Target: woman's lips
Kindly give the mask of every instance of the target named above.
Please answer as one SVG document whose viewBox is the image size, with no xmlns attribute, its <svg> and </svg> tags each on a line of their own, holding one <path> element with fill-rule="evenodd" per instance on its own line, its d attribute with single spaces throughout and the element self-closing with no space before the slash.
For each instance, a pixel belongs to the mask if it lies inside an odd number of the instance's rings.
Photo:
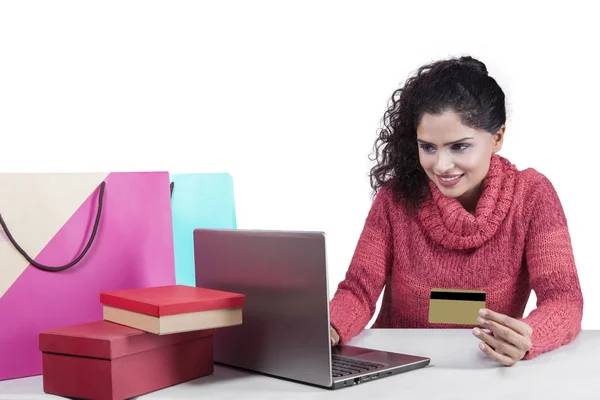
<svg viewBox="0 0 600 400">
<path fill-rule="evenodd" d="M 445 175 L 438 175 L 436 174 L 439 184 L 445 187 L 451 187 L 456 185 L 461 180 L 464 175 L 465 174 Z"/>
</svg>

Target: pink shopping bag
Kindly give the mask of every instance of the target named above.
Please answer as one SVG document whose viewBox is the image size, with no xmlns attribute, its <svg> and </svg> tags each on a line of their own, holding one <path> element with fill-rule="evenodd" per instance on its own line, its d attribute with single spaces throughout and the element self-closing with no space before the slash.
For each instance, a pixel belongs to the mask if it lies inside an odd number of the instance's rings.
<svg viewBox="0 0 600 400">
<path fill-rule="evenodd" d="M 168 172 L 119 173 L 24 174 L 0 174 L 0 380 L 41 374 L 41 353 L 39 349 L 39 333 L 45 330 L 102 319 L 102 307 L 99 301 L 99 292 L 111 290 L 175 284 L 174 249 Z"/>
</svg>

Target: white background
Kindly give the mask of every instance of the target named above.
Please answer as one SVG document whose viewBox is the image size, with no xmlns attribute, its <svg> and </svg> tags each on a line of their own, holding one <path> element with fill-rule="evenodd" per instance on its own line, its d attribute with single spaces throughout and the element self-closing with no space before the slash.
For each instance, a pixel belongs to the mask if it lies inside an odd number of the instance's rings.
<svg viewBox="0 0 600 400">
<path fill-rule="evenodd" d="M 600 292 L 596 289 L 600 264 L 598 253 L 600 217 L 597 197 L 600 162 L 598 39 L 600 34 L 589 2 L 426 2 L 238 1 L 11 1 L 0 2 L 0 172 L 169 170 L 173 173 L 227 171 L 234 175 L 239 228 L 323 230 L 328 236 L 331 293 L 343 278 L 370 205 L 371 193 L 367 178 L 370 151 L 390 94 L 421 64 L 445 57 L 467 54 L 480 58 L 508 95 L 509 113 L 505 146 L 501 153 L 521 168 L 534 167 L 548 176 L 558 191 L 567 214 L 585 300 L 584 329 L 600 328 Z M 526 312 L 534 306 L 534 295 Z"/>
</svg>

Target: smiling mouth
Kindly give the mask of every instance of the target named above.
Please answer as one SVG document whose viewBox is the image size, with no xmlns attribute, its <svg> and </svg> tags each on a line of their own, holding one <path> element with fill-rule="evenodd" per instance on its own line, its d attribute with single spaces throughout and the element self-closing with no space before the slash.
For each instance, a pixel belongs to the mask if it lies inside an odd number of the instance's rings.
<svg viewBox="0 0 600 400">
<path fill-rule="evenodd" d="M 452 182 L 457 180 L 463 176 L 465 174 L 458 174 L 460 175 L 445 176 L 437 175 L 439 179 L 443 181 L 444 182 Z"/>
<path fill-rule="evenodd" d="M 440 185 L 446 187 L 452 187 L 456 185 L 461 179 L 465 174 L 451 175 L 447 175 L 443 176 L 439 175 L 436 174 L 436 176 Z"/>
</svg>

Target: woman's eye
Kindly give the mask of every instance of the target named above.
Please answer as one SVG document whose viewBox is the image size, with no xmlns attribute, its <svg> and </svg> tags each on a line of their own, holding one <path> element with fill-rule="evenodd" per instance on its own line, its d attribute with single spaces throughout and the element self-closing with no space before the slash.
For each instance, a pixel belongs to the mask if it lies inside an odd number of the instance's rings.
<svg viewBox="0 0 600 400">
<path fill-rule="evenodd" d="M 434 151 L 435 150 L 433 146 L 426 144 L 421 144 L 420 146 L 423 151 L 427 153 L 430 153 Z"/>
<path fill-rule="evenodd" d="M 455 151 L 462 151 L 466 150 L 469 146 L 468 144 L 462 143 L 460 144 L 455 144 L 452 146 L 452 150 Z"/>
</svg>

